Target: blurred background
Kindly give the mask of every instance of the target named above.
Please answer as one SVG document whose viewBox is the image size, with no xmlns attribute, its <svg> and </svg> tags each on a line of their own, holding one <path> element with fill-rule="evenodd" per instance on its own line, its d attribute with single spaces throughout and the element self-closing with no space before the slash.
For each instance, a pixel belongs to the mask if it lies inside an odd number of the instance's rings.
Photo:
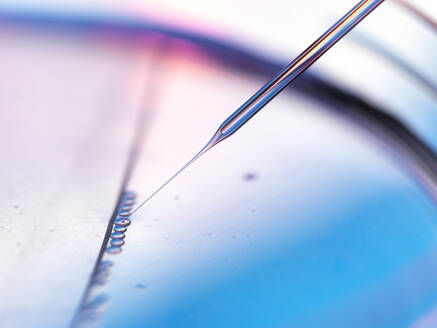
<svg viewBox="0 0 437 328">
<path fill-rule="evenodd" d="M 435 327 L 437 323 L 437 60 L 437 4 L 423 0 L 387 0 L 272 102 L 232 138 L 212 149 L 132 216 L 122 239 L 111 237 L 114 220 L 119 219 L 191 158 L 209 139 L 220 123 L 283 67 L 357 3 L 353 0 L 329 1 L 170 1 L 1 1 L 0 6 L 0 130 L 1 159 L 0 256 L 0 327 Z"/>
</svg>

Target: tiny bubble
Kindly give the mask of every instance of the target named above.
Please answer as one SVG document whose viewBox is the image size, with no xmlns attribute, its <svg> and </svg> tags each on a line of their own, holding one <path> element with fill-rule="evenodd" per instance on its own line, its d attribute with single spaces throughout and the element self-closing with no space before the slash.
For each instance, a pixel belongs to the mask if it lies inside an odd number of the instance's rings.
<svg viewBox="0 0 437 328">
<path fill-rule="evenodd" d="M 125 199 L 134 199 L 135 197 L 135 193 L 131 191 L 127 191 L 127 190 L 123 192 L 122 198 Z"/>
<path fill-rule="evenodd" d="M 243 179 L 246 181 L 253 181 L 257 179 L 258 178 L 258 174 L 254 172 L 248 172 L 243 175 Z"/>
<path fill-rule="evenodd" d="M 125 241 L 124 243 L 124 240 L 120 239 L 111 239 L 110 243 L 112 247 L 113 246 L 119 247 L 123 245 L 124 245 Z"/>
<path fill-rule="evenodd" d="M 95 285 L 102 286 L 106 284 L 106 279 L 101 277 L 96 277 L 93 282 Z"/>
<path fill-rule="evenodd" d="M 138 284 L 134 287 L 137 289 L 143 291 L 148 288 L 144 285 L 142 284 Z"/>
<path fill-rule="evenodd" d="M 126 206 L 132 206 L 134 204 L 134 200 L 132 199 L 128 199 L 124 201 L 123 202 L 123 207 Z"/>
<path fill-rule="evenodd" d="M 109 297 L 107 295 L 103 294 L 99 294 L 86 305 L 87 308 L 95 309 L 100 306 L 107 302 L 109 299 Z"/>
<path fill-rule="evenodd" d="M 131 222 L 130 219 L 126 218 L 121 217 L 117 218 L 114 222 L 115 225 L 118 225 L 126 227 L 130 225 Z"/>
<path fill-rule="evenodd" d="M 102 267 L 106 268 L 111 267 L 113 266 L 113 262 L 108 260 L 105 260 L 100 263 L 100 267 Z"/>
<path fill-rule="evenodd" d="M 113 229 L 114 231 L 118 232 L 122 232 L 122 233 L 126 231 L 127 229 L 126 227 L 118 225 L 115 225 Z"/>
<path fill-rule="evenodd" d="M 132 206 L 129 205 L 125 206 L 127 205 L 123 205 L 120 207 L 120 211 L 130 211 L 132 207 Z"/>
<path fill-rule="evenodd" d="M 111 234 L 111 238 L 116 239 L 123 239 L 125 238 L 125 234 L 122 232 L 116 232 L 118 231 L 114 232 Z"/>
<path fill-rule="evenodd" d="M 106 250 L 109 254 L 113 254 L 113 255 L 121 253 L 121 247 L 119 246 L 111 246 L 106 249 Z"/>
</svg>

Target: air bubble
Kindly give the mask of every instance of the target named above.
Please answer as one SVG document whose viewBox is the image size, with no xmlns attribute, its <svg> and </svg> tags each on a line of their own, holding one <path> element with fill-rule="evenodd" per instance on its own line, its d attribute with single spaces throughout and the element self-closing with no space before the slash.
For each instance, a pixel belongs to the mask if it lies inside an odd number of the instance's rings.
<svg viewBox="0 0 437 328">
<path fill-rule="evenodd" d="M 124 201 L 123 200 L 123 205 L 126 206 L 132 206 L 134 204 L 134 200 L 132 199 L 128 199 Z"/>
<path fill-rule="evenodd" d="M 102 268 L 102 269 L 104 268 L 108 268 L 113 266 L 113 262 L 108 260 L 105 260 L 101 262 L 99 268 L 99 269 Z"/>
<path fill-rule="evenodd" d="M 111 246 L 109 247 L 108 247 L 106 251 L 110 254 L 114 254 L 113 255 L 121 253 L 121 247 L 119 246 Z"/>
<path fill-rule="evenodd" d="M 120 217 L 118 218 L 114 221 L 115 226 L 116 225 L 118 225 L 126 227 L 130 225 L 131 221 L 131 220 L 127 218 Z"/>
<path fill-rule="evenodd" d="M 94 279 L 94 284 L 97 285 L 102 286 L 106 284 L 106 277 L 96 276 Z"/>
<path fill-rule="evenodd" d="M 122 232 L 122 233 L 126 231 L 128 229 L 125 226 L 115 225 L 113 229 L 116 232 Z"/>
<path fill-rule="evenodd" d="M 107 279 L 105 278 L 109 276 L 109 270 L 105 269 L 103 270 L 98 270 L 95 276 L 95 279 L 104 279 L 102 280 Z"/>
<path fill-rule="evenodd" d="M 111 238 L 116 239 L 123 239 L 125 238 L 125 234 L 121 232 L 114 232 L 111 234 Z"/>
<path fill-rule="evenodd" d="M 132 207 L 133 206 L 128 205 L 124 205 L 124 204 L 120 207 L 120 211 L 130 211 Z"/>
<path fill-rule="evenodd" d="M 109 276 L 109 269 L 105 268 L 101 269 L 100 268 L 97 272 L 96 277 L 105 278 L 108 276 Z"/>
<path fill-rule="evenodd" d="M 135 193 L 131 191 L 124 191 L 122 197 L 124 199 L 134 199 L 135 197 Z"/>
<path fill-rule="evenodd" d="M 125 244 L 123 243 L 125 243 L 123 239 L 112 239 L 110 242 L 111 246 L 114 246 L 119 247 L 123 245 Z"/>
<path fill-rule="evenodd" d="M 100 294 L 98 295 L 86 305 L 86 308 L 91 309 L 96 309 L 106 303 L 109 299 L 110 298 L 106 295 L 104 294 Z"/>
</svg>

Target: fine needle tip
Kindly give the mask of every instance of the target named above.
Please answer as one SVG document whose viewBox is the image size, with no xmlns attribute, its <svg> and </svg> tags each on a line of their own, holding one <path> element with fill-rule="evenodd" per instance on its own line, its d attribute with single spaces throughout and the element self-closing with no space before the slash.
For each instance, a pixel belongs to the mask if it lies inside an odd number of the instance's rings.
<svg viewBox="0 0 437 328">
<path fill-rule="evenodd" d="M 142 207 L 161 190 L 168 184 L 177 176 L 189 166 L 197 159 L 220 141 L 221 141 L 220 136 L 221 135 L 216 134 L 196 155 L 181 168 L 174 174 L 148 197 L 141 202 L 130 214 L 129 217 L 133 215 L 136 212 Z"/>
<path fill-rule="evenodd" d="M 150 196 L 145 199 L 131 212 L 129 216 L 131 216 L 136 212 L 144 205 L 154 196 L 170 182 L 187 167 L 191 164 L 193 160 L 191 160 L 180 169 L 163 184 L 150 195 Z"/>
</svg>

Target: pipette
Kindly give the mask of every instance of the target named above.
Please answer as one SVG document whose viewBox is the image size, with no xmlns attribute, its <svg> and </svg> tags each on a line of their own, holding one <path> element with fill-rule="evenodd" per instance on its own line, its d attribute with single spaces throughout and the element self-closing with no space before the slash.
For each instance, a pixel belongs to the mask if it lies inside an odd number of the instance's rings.
<svg viewBox="0 0 437 328">
<path fill-rule="evenodd" d="M 176 177 L 202 155 L 210 149 L 233 134 L 239 129 L 257 113 L 289 84 L 307 69 L 321 56 L 371 12 L 385 0 L 362 0 L 303 52 L 283 69 L 270 81 L 266 84 L 222 123 L 216 132 L 206 145 L 187 163 L 149 196 L 145 199 L 129 214 L 132 215 Z"/>
</svg>

